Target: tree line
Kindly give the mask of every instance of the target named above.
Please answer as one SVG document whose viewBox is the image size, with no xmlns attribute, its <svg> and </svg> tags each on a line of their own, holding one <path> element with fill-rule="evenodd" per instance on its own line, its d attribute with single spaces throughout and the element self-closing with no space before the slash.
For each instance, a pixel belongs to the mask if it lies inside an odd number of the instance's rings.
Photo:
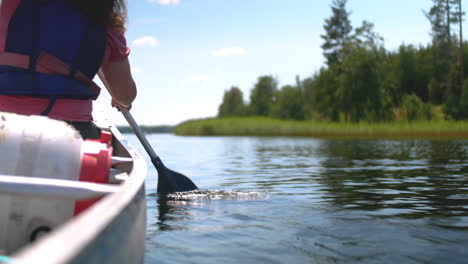
<svg viewBox="0 0 468 264">
<path fill-rule="evenodd" d="M 324 29 L 322 49 L 327 64 L 312 76 L 304 79 L 296 78 L 296 83 L 279 87 L 278 82 L 274 76 L 260 76 L 250 92 L 249 103 L 245 103 L 243 92 L 235 85 L 225 92 L 218 113 L 218 117 L 241 116 L 268 116 L 281 119 L 359 122 L 380 122 L 398 119 L 412 120 L 432 120 L 435 115 L 434 109 L 440 109 L 446 119 L 459 120 L 468 119 L 468 84 L 466 80 L 467 70 L 464 66 L 467 62 L 468 45 L 463 41 L 462 28 L 464 14 L 460 0 L 432 0 L 433 6 L 423 13 L 431 25 L 431 43 L 424 45 L 401 44 L 397 50 L 389 51 L 384 48 L 384 40 L 374 29 L 373 23 L 364 20 L 356 29 L 352 26 L 349 18 L 350 14 L 346 6 L 348 0 L 333 0 L 331 6 L 332 15 L 324 21 Z"/>
</svg>

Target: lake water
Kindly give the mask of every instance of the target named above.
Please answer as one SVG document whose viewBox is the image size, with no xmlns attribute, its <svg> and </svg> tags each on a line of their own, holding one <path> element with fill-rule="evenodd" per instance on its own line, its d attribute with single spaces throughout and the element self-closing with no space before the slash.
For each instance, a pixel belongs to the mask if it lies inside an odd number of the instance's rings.
<svg viewBox="0 0 468 264">
<path fill-rule="evenodd" d="M 155 134 L 147 137 L 167 166 L 188 176 L 204 191 L 194 194 L 163 199 L 156 195 L 157 174 L 151 164 L 147 181 L 148 205 L 146 263 L 383 263 L 468 263 L 468 140 L 330 140 L 302 138 L 212 137 L 181 137 L 165 134 Z M 145 155 L 134 136 L 127 135 L 129 142 Z"/>
</svg>

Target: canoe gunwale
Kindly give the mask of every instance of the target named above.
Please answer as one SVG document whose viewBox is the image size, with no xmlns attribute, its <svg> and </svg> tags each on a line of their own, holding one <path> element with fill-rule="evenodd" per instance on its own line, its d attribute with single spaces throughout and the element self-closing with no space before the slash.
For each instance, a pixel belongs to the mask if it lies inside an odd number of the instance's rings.
<svg viewBox="0 0 468 264">
<path fill-rule="evenodd" d="M 111 184 L 106 184 L 83 182 L 78 182 L 70 180 L 56 179 L 33 177 L 5 175 L 0 175 L 0 193 L 12 196 L 27 196 L 37 198 L 67 199 L 72 200 L 83 200 L 97 198 L 113 193 L 119 190 L 118 186 Z"/>
</svg>

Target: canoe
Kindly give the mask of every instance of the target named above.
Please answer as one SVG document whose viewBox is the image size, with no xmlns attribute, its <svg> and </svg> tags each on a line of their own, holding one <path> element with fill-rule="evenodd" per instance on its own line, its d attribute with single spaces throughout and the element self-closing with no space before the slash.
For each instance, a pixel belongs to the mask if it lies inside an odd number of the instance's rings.
<svg viewBox="0 0 468 264">
<path fill-rule="evenodd" d="M 66 155 L 73 152 L 68 142 L 73 141 L 73 137 L 60 135 L 56 130 L 63 128 L 68 132 L 71 128 L 63 122 L 55 121 L 42 117 L 28 117 L 4 113 L 0 113 L 0 154 L 13 130 L 18 129 L 18 123 L 33 124 L 34 131 L 31 127 L 22 130 L 15 139 L 20 141 L 18 149 L 26 153 L 31 153 L 23 150 L 30 148 L 40 154 L 37 149 L 49 144 L 55 144 L 60 136 L 64 137 L 65 146 L 61 149 L 56 147 L 48 148 L 47 152 L 63 151 L 55 154 L 58 158 L 45 159 L 45 153 L 33 160 L 42 160 L 34 166 L 45 168 L 31 170 L 27 165 L 32 165 L 31 158 L 25 160 L 22 166 L 13 166 L 17 173 L 7 173 L 8 162 L 1 164 L 2 160 L 0 156 L 0 244 L 10 248 L 0 248 L 5 256 L 0 256 L 0 262 L 15 263 L 140 263 L 144 261 L 146 225 L 146 205 L 145 182 L 147 166 L 143 158 L 126 141 L 117 128 L 105 120 L 97 122 L 98 126 L 113 137 L 109 144 L 98 142 L 111 151 L 112 159 L 108 174 L 109 181 L 104 183 L 69 179 L 62 173 L 57 176 L 33 176 L 17 172 L 33 171 L 32 175 L 41 175 L 39 171 L 48 169 L 47 164 L 56 160 L 67 163 Z M 45 129 L 38 140 L 43 140 L 36 145 L 30 134 L 38 134 L 37 129 Z M 67 168 L 75 176 L 77 166 L 70 163 Z M 38 127 L 38 123 L 48 128 L 57 125 L 53 131 Z M 12 155 L 2 155 L 6 160 Z M 78 212 L 79 204 L 85 206 Z M 79 174 L 83 175 L 83 163 Z M 31 240 L 24 242 L 24 237 Z M 47 224 L 36 224 L 42 221 Z M 8 124 L 16 124 L 9 128 Z"/>
</svg>

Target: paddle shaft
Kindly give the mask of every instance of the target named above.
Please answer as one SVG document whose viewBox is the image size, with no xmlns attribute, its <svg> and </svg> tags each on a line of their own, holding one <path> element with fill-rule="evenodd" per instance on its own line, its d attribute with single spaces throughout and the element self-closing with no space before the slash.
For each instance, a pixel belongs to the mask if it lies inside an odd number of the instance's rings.
<svg viewBox="0 0 468 264">
<path fill-rule="evenodd" d="M 153 149 L 145 136 L 143 131 L 142 130 L 138 125 L 132 116 L 129 111 L 121 111 L 123 115 L 139 140 L 150 157 L 152 161 L 158 158 L 158 156 Z"/>
<path fill-rule="evenodd" d="M 143 132 L 131 115 L 128 111 L 122 110 L 122 113 L 130 126 L 150 157 L 153 164 L 158 172 L 158 185 L 157 189 L 158 193 L 166 194 L 167 193 L 176 192 L 191 191 L 199 188 L 187 177 L 177 172 L 171 170 L 165 167 L 161 160 L 157 155 L 147 140 Z"/>
<path fill-rule="evenodd" d="M 163 194 L 175 192 L 179 192 L 190 191 L 198 189 L 198 188 L 188 177 L 177 172 L 171 170 L 166 167 L 162 162 L 151 146 L 143 132 L 132 116 L 128 110 L 120 109 L 120 110 L 130 126 L 149 156 L 158 173 L 158 183 L 157 192 Z M 109 85 L 101 71 L 98 74 L 102 81 L 105 86 L 110 94 Z"/>
<path fill-rule="evenodd" d="M 120 110 L 130 126 L 150 157 L 154 164 L 154 160 L 158 159 L 158 156 L 153 149 L 146 138 L 143 132 L 132 116 L 128 110 Z M 110 94 L 112 95 L 109 85 L 104 75 L 101 71 L 100 72 L 99 70 L 98 75 L 104 85 Z"/>
</svg>

